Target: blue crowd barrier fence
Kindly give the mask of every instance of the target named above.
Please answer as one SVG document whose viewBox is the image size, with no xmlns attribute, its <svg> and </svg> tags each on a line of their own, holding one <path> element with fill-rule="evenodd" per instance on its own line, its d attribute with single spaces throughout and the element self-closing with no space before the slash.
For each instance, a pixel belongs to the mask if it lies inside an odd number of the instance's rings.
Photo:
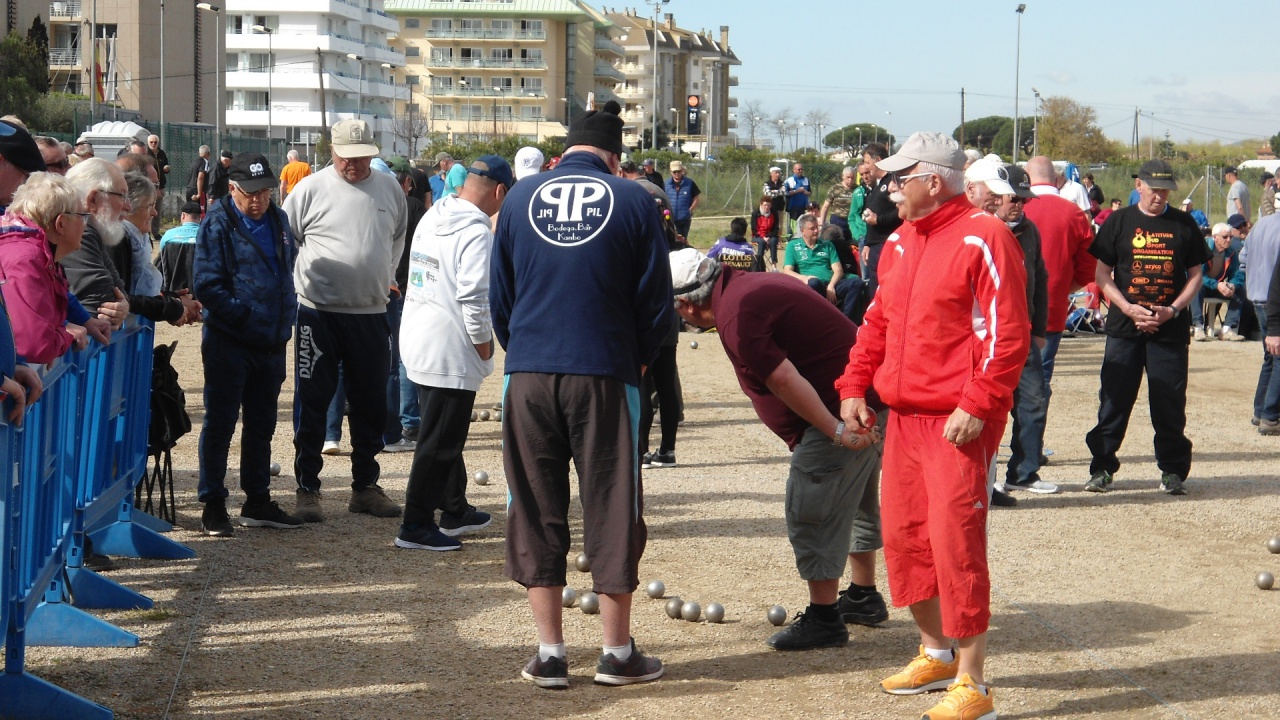
<svg viewBox="0 0 1280 720">
<path fill-rule="evenodd" d="M 28 410 L 21 428 L 12 425 L 6 416 L 0 420 L 0 621 L 5 633 L 5 666 L 0 678 L 0 718 L 111 718 L 112 711 L 25 672 L 26 646 L 137 647 L 137 636 L 85 612 L 85 608 L 150 608 L 152 600 L 83 567 L 86 536 L 93 540 L 95 551 L 124 557 L 191 558 L 194 552 L 159 533 L 172 527 L 133 508 L 134 488 L 146 474 L 154 327 L 135 316 L 114 335 L 109 346 L 92 343 L 85 350 L 70 352 L 42 373 L 45 392 Z"/>
</svg>

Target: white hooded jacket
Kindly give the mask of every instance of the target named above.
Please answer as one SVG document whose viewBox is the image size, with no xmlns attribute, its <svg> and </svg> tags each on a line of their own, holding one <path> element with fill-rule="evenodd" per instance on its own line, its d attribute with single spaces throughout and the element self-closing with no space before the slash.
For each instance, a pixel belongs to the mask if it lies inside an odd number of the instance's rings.
<svg viewBox="0 0 1280 720">
<path fill-rule="evenodd" d="M 493 339 L 489 300 L 489 268 L 493 237 L 490 218 L 475 205 L 457 196 L 448 196 L 433 204 L 418 225 L 412 239 L 407 288 L 400 331 L 400 351 L 409 379 L 420 385 L 476 391 L 494 368 L 493 359 L 482 360 L 474 346 Z"/>
</svg>

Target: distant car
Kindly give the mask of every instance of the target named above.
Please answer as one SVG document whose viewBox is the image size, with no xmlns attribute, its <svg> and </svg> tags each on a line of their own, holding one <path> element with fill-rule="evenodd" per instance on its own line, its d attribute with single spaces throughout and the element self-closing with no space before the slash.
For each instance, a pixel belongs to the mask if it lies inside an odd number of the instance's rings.
<svg viewBox="0 0 1280 720">
<path fill-rule="evenodd" d="M 1093 163 L 1089 165 L 1089 171 L 1100 171 L 1108 169 L 1109 165 L 1105 162 L 1100 162 L 1098 163 Z"/>
</svg>

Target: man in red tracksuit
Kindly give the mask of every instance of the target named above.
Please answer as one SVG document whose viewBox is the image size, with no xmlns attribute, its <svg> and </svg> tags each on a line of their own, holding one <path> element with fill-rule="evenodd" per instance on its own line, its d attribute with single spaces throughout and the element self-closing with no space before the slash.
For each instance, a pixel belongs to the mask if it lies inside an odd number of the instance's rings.
<svg viewBox="0 0 1280 720">
<path fill-rule="evenodd" d="M 880 265 L 881 285 L 866 317 L 844 375 L 837 382 L 845 423 L 869 428 L 876 418 L 865 402 L 872 384 L 891 411 L 886 431 L 881 503 L 885 558 L 893 604 L 910 607 L 921 634 L 921 652 L 903 671 L 881 682 L 884 692 L 910 695 L 946 687 L 947 696 L 924 716 L 932 719 L 985 720 L 996 717 L 991 693 L 984 685 L 985 636 L 991 613 L 986 541 L 989 475 L 1030 343 L 1025 271 L 1019 244 L 1004 223 L 970 205 L 962 193 L 965 156 L 953 138 L 937 133 L 916 133 L 894 154 L 876 165 L 895 176 L 894 198 L 906 223 L 887 239 Z"/>
</svg>

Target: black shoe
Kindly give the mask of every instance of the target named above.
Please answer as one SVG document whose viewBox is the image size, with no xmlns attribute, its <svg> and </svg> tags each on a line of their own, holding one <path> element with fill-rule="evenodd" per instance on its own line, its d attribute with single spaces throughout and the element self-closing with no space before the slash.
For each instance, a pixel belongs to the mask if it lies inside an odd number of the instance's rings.
<svg viewBox="0 0 1280 720">
<path fill-rule="evenodd" d="M 665 452 L 653 452 L 645 454 L 642 465 L 642 468 L 672 467 L 676 465 L 676 460 L 674 450 Z"/>
<path fill-rule="evenodd" d="M 594 682 L 598 684 L 615 685 L 627 685 L 653 681 L 662 676 L 664 669 L 662 662 L 658 659 L 645 656 L 636 647 L 633 639 L 631 639 L 631 655 L 625 660 L 619 660 L 612 654 L 602 654 L 598 661 Z"/>
<path fill-rule="evenodd" d="M 415 426 L 416 427 L 404 427 L 402 430 L 402 434 L 403 438 L 413 443 L 417 443 L 420 428 Z"/>
<path fill-rule="evenodd" d="M 293 529 L 300 528 L 305 522 L 302 518 L 286 513 L 276 501 L 267 500 L 263 501 L 248 501 L 241 507 L 239 522 L 242 526 L 251 527 L 267 527 L 281 529 Z"/>
<path fill-rule="evenodd" d="M 848 642 L 849 636 L 847 627 L 840 619 L 833 622 L 819 620 L 810 613 L 799 612 L 789 626 L 771 636 L 765 643 L 778 651 L 792 651 L 845 646 Z"/>
<path fill-rule="evenodd" d="M 456 515 L 442 511 L 439 524 L 440 532 L 450 537 L 455 537 L 462 534 L 479 530 L 489 526 L 493 520 L 490 514 L 476 509 L 474 507 L 470 507 L 463 515 Z"/>
<path fill-rule="evenodd" d="M 532 682 L 539 687 L 550 689 L 566 689 L 569 684 L 568 679 L 567 662 L 565 658 L 553 657 L 543 661 L 536 653 L 520 673 L 523 678 Z"/>
<path fill-rule="evenodd" d="M 463 543 L 445 534 L 435 525 L 403 525 L 394 541 L 396 547 L 408 549 L 418 549 L 436 551 L 452 551 L 461 549 Z"/>
<path fill-rule="evenodd" d="M 997 488 L 992 491 L 991 506 L 1012 507 L 1017 505 L 1017 500 L 1011 495 Z"/>
<path fill-rule="evenodd" d="M 868 626 L 875 626 L 887 620 L 889 615 L 887 607 L 882 594 L 877 591 L 872 591 L 863 595 L 857 600 L 851 599 L 846 591 L 841 591 L 837 603 L 837 608 L 843 622 Z"/>
<path fill-rule="evenodd" d="M 225 504 L 224 498 L 206 500 L 201 519 L 202 529 L 206 535 L 214 537 L 234 537 L 234 529 L 231 523 Z"/>
<path fill-rule="evenodd" d="M 82 568 L 95 572 L 106 572 L 115 569 L 115 563 L 109 556 L 88 552 L 83 555 Z"/>
</svg>

